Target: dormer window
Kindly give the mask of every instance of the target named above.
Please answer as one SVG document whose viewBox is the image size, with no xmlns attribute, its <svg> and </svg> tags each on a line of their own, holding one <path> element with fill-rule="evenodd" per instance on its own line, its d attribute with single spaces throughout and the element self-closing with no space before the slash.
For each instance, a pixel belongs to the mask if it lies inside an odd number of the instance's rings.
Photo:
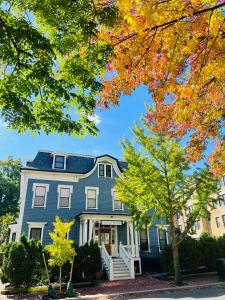
<svg viewBox="0 0 225 300">
<path fill-rule="evenodd" d="M 98 165 L 98 176 L 101 177 L 105 177 L 112 178 L 112 165 L 110 164 L 105 164 L 101 163 L 99 164 Z"/>
<path fill-rule="evenodd" d="M 59 155 L 55 155 L 54 160 L 54 168 L 59 169 L 65 169 L 65 156 Z"/>
</svg>

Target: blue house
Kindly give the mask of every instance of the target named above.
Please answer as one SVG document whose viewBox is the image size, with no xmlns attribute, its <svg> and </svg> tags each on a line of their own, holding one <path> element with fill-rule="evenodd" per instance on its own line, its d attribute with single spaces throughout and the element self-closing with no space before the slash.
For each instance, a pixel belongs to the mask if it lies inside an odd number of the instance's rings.
<svg viewBox="0 0 225 300">
<path fill-rule="evenodd" d="M 78 245 L 82 245 L 93 240 L 97 242 L 101 248 L 103 265 L 110 280 L 130 278 L 134 278 L 136 274 L 141 274 L 141 258 L 156 256 L 168 241 L 167 227 L 162 228 L 157 225 L 138 232 L 127 207 L 117 199 L 114 189 L 115 178 L 122 175 L 123 171 L 127 166 L 126 162 L 117 159 L 109 155 L 98 156 L 98 157 L 47 151 L 39 151 L 34 159 L 21 168 L 20 212 L 17 224 L 10 225 L 10 240 L 19 240 L 21 234 L 25 234 L 29 239 L 33 238 L 40 240 L 42 244 L 51 243 L 49 234 L 53 229 L 54 216 L 59 216 L 61 220 L 66 221 L 74 220 L 75 224 L 70 233 L 69 238 L 75 240 Z"/>
</svg>

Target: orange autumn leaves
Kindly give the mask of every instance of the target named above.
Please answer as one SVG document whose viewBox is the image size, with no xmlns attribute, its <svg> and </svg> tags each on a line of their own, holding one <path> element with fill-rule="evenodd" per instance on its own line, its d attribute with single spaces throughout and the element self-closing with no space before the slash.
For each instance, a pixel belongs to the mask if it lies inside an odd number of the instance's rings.
<svg viewBox="0 0 225 300">
<path fill-rule="evenodd" d="M 217 141 L 214 152 L 209 159 L 215 173 L 225 172 L 225 143 L 222 130 L 224 128 L 225 112 L 225 23 L 224 15 L 225 0 L 216 1 L 196 0 L 153 0 L 149 1 L 139 0 L 117 0 L 118 12 L 118 21 L 112 29 L 102 27 L 99 38 L 113 45 L 113 52 L 106 71 L 107 76 L 103 80 L 104 88 L 100 96 L 100 105 L 107 108 L 118 103 L 121 94 L 130 95 L 134 89 L 143 84 L 147 86 L 154 101 L 154 110 L 147 115 L 148 120 L 153 123 L 155 130 L 162 130 L 170 135 L 183 137 L 186 133 L 190 133 L 189 147 L 188 151 L 190 158 L 194 161 L 201 158 L 208 141 L 212 139 Z M 148 99 L 140 99 L 140 101 L 148 101 Z"/>
</svg>

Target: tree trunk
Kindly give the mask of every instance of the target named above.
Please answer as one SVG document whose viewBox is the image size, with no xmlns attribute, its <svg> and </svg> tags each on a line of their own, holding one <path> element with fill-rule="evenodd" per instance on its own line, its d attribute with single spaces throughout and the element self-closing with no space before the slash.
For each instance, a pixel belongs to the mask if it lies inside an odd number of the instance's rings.
<svg viewBox="0 0 225 300">
<path fill-rule="evenodd" d="M 182 279 L 180 267 L 179 253 L 178 248 L 177 238 L 176 233 L 176 229 L 174 223 L 174 219 L 172 218 L 171 222 L 171 226 L 172 244 L 172 250 L 173 260 L 174 270 L 175 280 L 175 284 L 179 286 L 182 285 Z"/>
<path fill-rule="evenodd" d="M 62 268 L 60 265 L 60 272 L 59 276 L 60 274 L 59 278 L 59 282 L 60 294 L 61 292 L 62 278 Z"/>
</svg>

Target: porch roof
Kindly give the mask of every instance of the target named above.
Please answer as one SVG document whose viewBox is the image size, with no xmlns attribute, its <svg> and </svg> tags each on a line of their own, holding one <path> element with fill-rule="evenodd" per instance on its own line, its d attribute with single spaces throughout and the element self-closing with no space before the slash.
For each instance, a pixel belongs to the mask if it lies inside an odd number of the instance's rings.
<svg viewBox="0 0 225 300">
<path fill-rule="evenodd" d="M 76 217 L 80 218 L 81 220 L 85 220 L 89 219 L 94 220 L 106 220 L 108 221 L 113 220 L 128 221 L 132 221 L 132 217 L 130 214 L 124 213 L 108 213 L 90 212 L 83 212 L 79 214 Z"/>
</svg>

